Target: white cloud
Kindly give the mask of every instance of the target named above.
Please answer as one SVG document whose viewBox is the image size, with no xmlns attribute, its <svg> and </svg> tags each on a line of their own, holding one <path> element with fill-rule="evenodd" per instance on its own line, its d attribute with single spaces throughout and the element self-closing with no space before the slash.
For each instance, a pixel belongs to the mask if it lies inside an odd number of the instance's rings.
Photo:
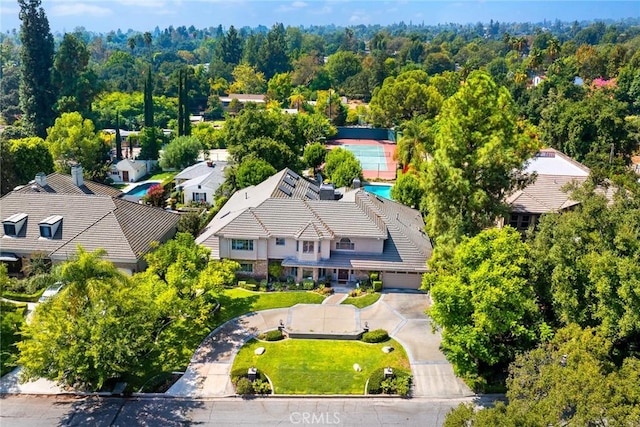
<svg viewBox="0 0 640 427">
<path fill-rule="evenodd" d="M 291 6 L 294 8 L 303 8 L 307 6 L 308 4 L 304 2 L 300 1 L 294 1 Z"/>
<path fill-rule="evenodd" d="M 163 8 L 165 5 L 165 1 L 161 0 L 118 0 L 118 4 L 119 3 L 126 6 L 132 6 L 150 8 Z"/>
<path fill-rule="evenodd" d="M 351 23 L 361 23 L 365 24 L 369 22 L 371 17 L 367 14 L 361 11 L 355 11 L 351 16 L 349 19 L 350 24 Z"/>
<path fill-rule="evenodd" d="M 279 12 L 289 12 L 307 7 L 308 5 L 307 3 L 300 1 L 294 1 L 294 2 L 290 4 L 282 5 L 276 10 Z"/>
<path fill-rule="evenodd" d="M 52 7 L 52 16 L 86 16 L 99 17 L 111 15 L 113 13 L 111 9 L 89 4 L 81 3 L 72 3 L 62 2 L 64 3 L 57 4 Z"/>
</svg>

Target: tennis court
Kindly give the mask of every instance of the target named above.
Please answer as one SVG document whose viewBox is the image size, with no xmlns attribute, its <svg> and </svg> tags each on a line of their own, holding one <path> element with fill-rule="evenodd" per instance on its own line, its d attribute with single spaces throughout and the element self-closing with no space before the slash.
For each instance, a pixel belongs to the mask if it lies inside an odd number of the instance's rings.
<svg viewBox="0 0 640 427">
<path fill-rule="evenodd" d="M 340 146 L 342 148 L 351 151 L 360 162 L 363 170 L 378 171 L 387 171 L 387 157 L 383 148 L 377 145 L 363 145 L 345 144 Z"/>
</svg>

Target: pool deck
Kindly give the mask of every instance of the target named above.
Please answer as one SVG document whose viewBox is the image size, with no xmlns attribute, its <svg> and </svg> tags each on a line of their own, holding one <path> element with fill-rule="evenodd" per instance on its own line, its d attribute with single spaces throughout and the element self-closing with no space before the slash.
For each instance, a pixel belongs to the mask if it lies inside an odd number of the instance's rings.
<svg viewBox="0 0 640 427">
<path fill-rule="evenodd" d="M 334 149 L 343 145 L 354 145 L 377 146 L 382 148 L 385 154 L 386 162 L 386 171 L 371 170 L 363 169 L 363 176 L 365 180 L 379 179 L 386 180 L 395 180 L 398 163 L 393 157 L 396 149 L 396 145 L 393 141 L 385 140 L 355 139 L 335 139 L 327 142 L 327 148 Z"/>
</svg>

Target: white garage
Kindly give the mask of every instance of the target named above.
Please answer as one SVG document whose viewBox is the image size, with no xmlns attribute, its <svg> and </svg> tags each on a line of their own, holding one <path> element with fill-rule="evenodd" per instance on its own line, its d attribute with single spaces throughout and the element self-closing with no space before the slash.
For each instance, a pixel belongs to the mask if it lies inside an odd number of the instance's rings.
<svg viewBox="0 0 640 427">
<path fill-rule="evenodd" d="M 416 289 L 419 289 L 421 285 L 422 275 L 421 273 L 413 272 L 387 271 L 383 271 L 382 276 L 383 284 L 384 288 Z"/>
</svg>

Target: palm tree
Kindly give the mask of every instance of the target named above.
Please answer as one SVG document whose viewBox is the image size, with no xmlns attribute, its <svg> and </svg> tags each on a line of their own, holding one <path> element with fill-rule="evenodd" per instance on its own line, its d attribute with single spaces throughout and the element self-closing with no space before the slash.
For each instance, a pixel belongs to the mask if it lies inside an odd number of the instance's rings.
<svg viewBox="0 0 640 427">
<path fill-rule="evenodd" d="M 136 42 L 134 37 L 129 37 L 127 41 L 127 44 L 130 49 L 132 53 L 136 46 Z"/>
<path fill-rule="evenodd" d="M 290 102 L 290 106 L 291 108 L 295 108 L 299 111 L 306 100 L 304 95 L 302 93 L 298 92 L 299 93 L 295 93 L 289 97 Z"/>
<path fill-rule="evenodd" d="M 549 40 L 549 41 L 547 45 L 546 52 L 547 56 L 549 57 L 551 61 L 553 61 L 557 58 L 559 54 L 561 49 L 559 40 L 555 37 L 554 37 Z"/>
</svg>

